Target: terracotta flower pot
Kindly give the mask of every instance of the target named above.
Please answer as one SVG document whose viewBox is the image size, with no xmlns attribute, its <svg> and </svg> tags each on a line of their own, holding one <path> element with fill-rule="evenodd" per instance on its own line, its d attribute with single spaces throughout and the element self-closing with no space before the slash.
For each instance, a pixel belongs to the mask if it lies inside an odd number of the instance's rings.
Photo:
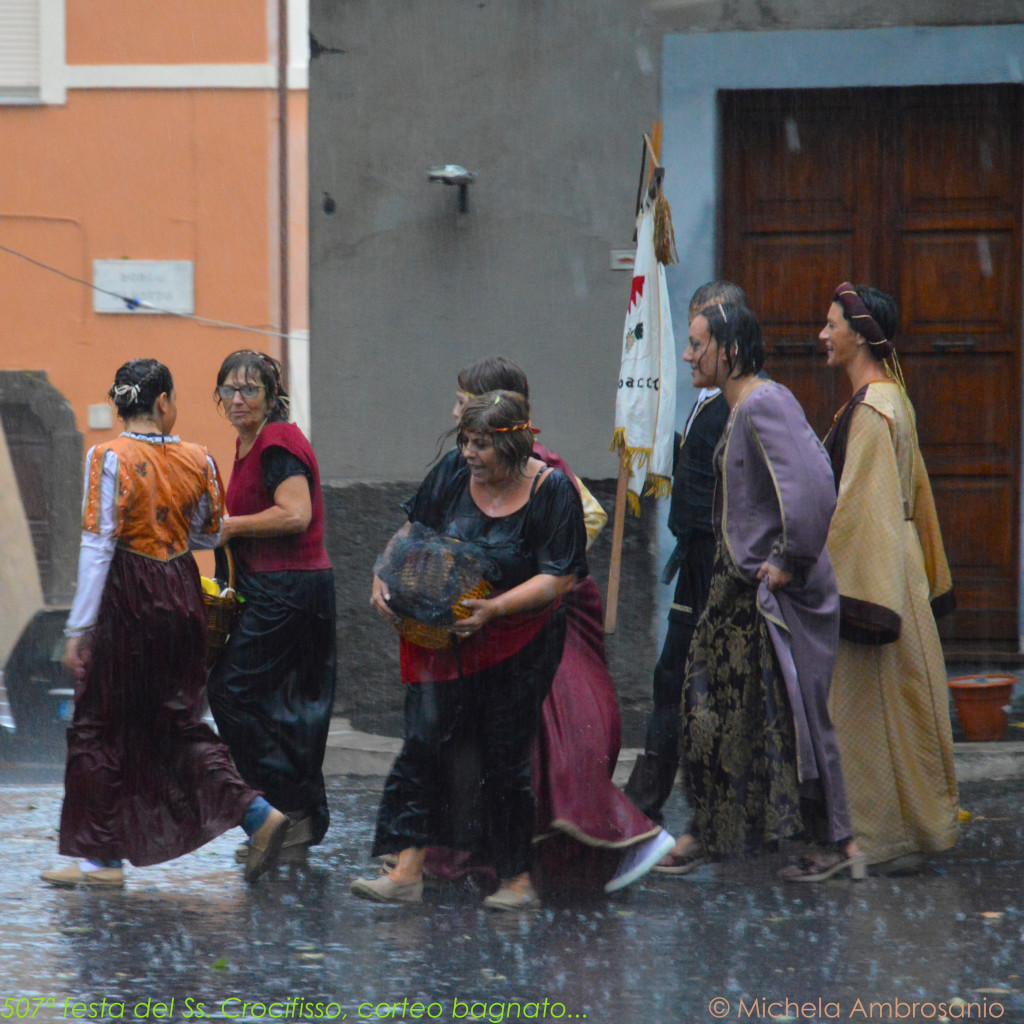
<svg viewBox="0 0 1024 1024">
<path fill-rule="evenodd" d="M 984 741 L 1001 740 L 1004 736 L 1007 723 L 1006 707 L 1010 702 L 1012 689 L 1018 679 L 1012 675 L 975 675 L 950 678 L 948 684 L 954 699 L 957 715 L 966 737 L 970 741 Z"/>
</svg>

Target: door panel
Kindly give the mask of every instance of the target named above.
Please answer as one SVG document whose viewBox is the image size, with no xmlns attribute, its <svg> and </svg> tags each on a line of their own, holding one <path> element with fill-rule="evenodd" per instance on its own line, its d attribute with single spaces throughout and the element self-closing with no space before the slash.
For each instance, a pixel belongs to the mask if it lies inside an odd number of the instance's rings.
<svg viewBox="0 0 1024 1024">
<path fill-rule="evenodd" d="M 912 376 L 909 358 L 905 365 L 908 390 L 916 411 L 921 448 L 932 479 L 946 475 L 997 476 L 1004 477 L 1012 473 L 1017 455 L 1016 428 L 1012 417 L 1005 414 L 1016 399 L 1014 360 L 1008 355 L 988 360 L 964 360 L 954 355 L 938 356 L 925 355 L 914 359 Z M 935 386 L 944 381 L 955 381 L 955 388 Z M 936 401 L 938 391 L 942 401 Z"/>
<path fill-rule="evenodd" d="M 1012 285 L 1016 277 L 1015 269 L 1014 236 L 1008 232 L 965 233 L 957 231 L 934 230 L 930 232 L 909 232 L 904 234 L 901 256 L 904 269 L 899 352 L 934 349 L 936 335 L 962 335 L 966 349 L 973 351 L 1005 351 L 1010 348 L 1015 331 L 1009 317 L 1014 307 Z"/>
<path fill-rule="evenodd" d="M 893 92 L 902 138 L 902 175 L 908 228 L 915 229 L 914 217 L 961 219 L 973 226 L 981 224 L 1013 229 L 1019 210 L 1019 134 L 1015 127 L 1017 96 L 1013 87 L 970 87 L 966 88 L 911 89 Z"/>
<path fill-rule="evenodd" d="M 844 376 L 828 371 L 816 340 L 836 284 L 842 280 L 869 283 L 895 295 L 901 307 L 901 329 L 896 341 L 911 398 L 916 407 L 922 451 L 930 471 L 960 608 L 943 626 L 944 636 L 967 639 L 1016 639 L 1020 470 L 1021 88 L 1012 86 L 888 89 L 725 92 L 721 98 L 723 134 L 722 275 L 744 285 L 765 331 L 769 373 L 793 390 L 821 436 L 850 391 Z"/>
</svg>

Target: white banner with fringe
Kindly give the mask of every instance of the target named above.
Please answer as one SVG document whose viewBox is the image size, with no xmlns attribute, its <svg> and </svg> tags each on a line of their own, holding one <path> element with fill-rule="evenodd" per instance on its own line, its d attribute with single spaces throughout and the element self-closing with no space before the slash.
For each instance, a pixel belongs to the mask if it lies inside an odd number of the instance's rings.
<svg viewBox="0 0 1024 1024">
<path fill-rule="evenodd" d="M 628 496 L 630 510 L 639 515 L 641 493 L 661 497 L 671 494 L 675 419 L 676 369 L 675 342 L 664 267 L 656 256 L 656 234 L 671 230 L 667 204 L 660 192 L 657 200 L 647 199 L 637 220 L 637 249 L 628 309 L 626 314 L 616 403 L 615 428 L 611 449 L 622 451 L 629 469 Z"/>
</svg>

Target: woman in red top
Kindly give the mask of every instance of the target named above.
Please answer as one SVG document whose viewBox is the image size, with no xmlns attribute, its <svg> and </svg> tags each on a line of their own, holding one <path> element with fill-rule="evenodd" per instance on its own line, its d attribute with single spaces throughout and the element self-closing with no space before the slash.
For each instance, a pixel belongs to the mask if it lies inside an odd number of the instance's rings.
<svg viewBox="0 0 1024 1024">
<path fill-rule="evenodd" d="M 292 822 L 281 859 L 303 861 L 308 847 L 321 841 L 330 823 L 322 767 L 334 698 L 336 665 L 334 574 L 323 543 L 324 519 L 318 464 L 309 442 L 295 425 L 288 422 L 288 395 L 282 384 L 280 363 L 263 354 L 244 349 L 226 357 L 217 376 L 216 400 L 238 433 L 236 456 L 227 493 L 222 541 L 229 541 L 236 564 L 236 589 L 245 601 L 225 651 L 212 670 L 208 682 L 209 703 L 218 727 L 244 779 L 266 793 L 273 805 L 287 809 Z"/>
</svg>

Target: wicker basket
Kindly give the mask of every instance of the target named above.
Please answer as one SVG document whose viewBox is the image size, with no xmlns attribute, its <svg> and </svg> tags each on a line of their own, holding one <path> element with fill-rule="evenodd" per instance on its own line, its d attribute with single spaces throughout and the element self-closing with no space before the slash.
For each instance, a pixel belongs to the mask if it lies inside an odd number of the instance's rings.
<svg viewBox="0 0 1024 1024">
<path fill-rule="evenodd" d="M 203 601 L 206 609 L 207 621 L 206 665 L 209 669 L 217 660 L 228 642 L 239 611 L 239 605 L 234 588 L 235 578 L 234 560 L 229 546 L 225 545 L 224 550 L 226 555 L 228 570 L 227 588 L 219 596 L 203 592 Z"/>
<path fill-rule="evenodd" d="M 431 649 L 443 649 L 451 646 L 453 634 L 448 626 L 430 625 L 410 619 L 400 619 L 396 626 L 402 638 L 418 646 Z M 462 601 L 468 599 L 478 599 L 486 597 L 492 589 L 490 584 L 485 580 L 480 580 L 475 586 L 461 596 L 452 608 L 452 612 L 457 619 L 468 618 L 471 614 L 470 610 L 462 606 Z"/>
</svg>

